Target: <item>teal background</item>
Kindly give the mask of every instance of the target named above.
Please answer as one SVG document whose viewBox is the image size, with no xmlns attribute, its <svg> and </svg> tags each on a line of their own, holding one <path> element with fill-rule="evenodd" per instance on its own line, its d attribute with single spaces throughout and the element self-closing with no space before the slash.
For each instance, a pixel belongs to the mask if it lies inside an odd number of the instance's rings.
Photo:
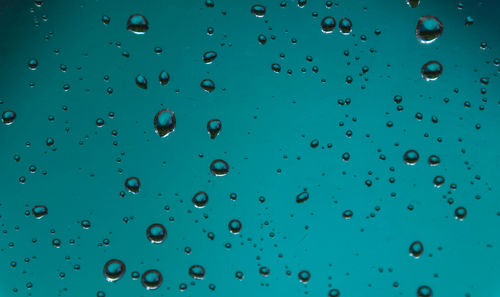
<svg viewBox="0 0 500 297">
<path fill-rule="evenodd" d="M 213 8 L 206 7 L 203 0 L 124 1 L 46 0 L 37 8 L 33 1 L 1 0 L 0 5 L 0 74 L 0 111 L 13 110 L 18 114 L 12 126 L 0 124 L 1 147 L 0 152 L 0 296 L 94 296 L 101 290 L 108 296 L 327 296 L 330 289 L 338 288 L 343 296 L 415 296 L 419 285 L 431 286 L 434 296 L 498 296 L 500 292 L 500 212 L 499 69 L 492 61 L 500 56 L 500 5 L 495 0 L 463 1 L 464 9 L 458 11 L 456 0 L 425 1 L 412 10 L 404 1 L 338 1 L 329 9 L 323 1 L 309 1 L 303 9 L 293 0 L 276 1 L 216 0 Z M 444 24 L 443 35 L 431 44 L 420 44 L 414 34 L 419 16 L 434 15 Z M 164 139 L 154 133 L 153 116 L 164 107 L 176 112 L 177 129 Z M 351 35 L 321 33 L 320 22 L 324 16 L 347 17 L 354 23 Z M 157 268 L 164 277 L 160 289 L 150 292 L 130 276 L 132 270 L 142 272 Z M 103 264 L 116 257 L 126 264 L 125 276 L 116 283 L 108 283 L 103 276 Z M 129 15 L 141 12 L 149 21 L 149 31 L 137 36 L 125 29 Z M 433 59 L 444 65 L 441 78 L 427 83 L 420 75 L 420 66 Z M 169 233 L 163 244 L 151 244 L 144 233 L 151 223 L 162 223 Z M 230 163 L 229 175 L 216 178 L 210 173 L 209 163 L 220 158 Z M 141 180 L 140 192 L 119 197 L 127 177 L 136 176 Z M 205 130 L 208 120 L 220 118 L 223 128 L 214 141 Z M 190 199 L 199 191 L 206 191 L 210 198 L 205 208 L 196 209 Z M 421 159 L 413 166 L 406 165 L 401 158 L 408 149 L 418 150 Z M 39 220 L 24 213 L 36 205 L 47 205 L 48 215 Z M 418 259 L 409 256 L 409 245 L 418 239 L 424 244 L 424 254 Z M 193 280 L 187 272 L 191 265 L 202 265 L 207 273 L 203 280 Z M 230 234 L 227 223 L 234 218 L 243 222 L 239 235 Z M 266 5 L 266 16 L 257 18 L 249 12 L 252 4 Z M 210 77 L 217 87 L 211 94 L 201 90 L 200 81 Z M 217 58 L 209 66 L 202 62 L 205 51 L 217 51 Z M 467 217 L 461 222 L 453 217 L 457 206 L 467 207 Z M 148 90 L 136 87 L 135 78 L 139 73 L 148 79 Z M 307 285 L 299 282 L 297 273 L 307 269 L 312 275 Z M 442 159 L 437 167 L 429 167 L 426 159 L 433 153 Z M 306 203 L 296 204 L 295 197 L 306 189 L 310 196 Z M 431 182 L 437 174 L 446 178 L 444 186 L 436 189 Z M 165 69 L 171 80 L 163 87 L 157 77 Z M 398 112 L 393 97 L 401 94 L 403 110 Z M 39 60 L 35 71 L 26 66 L 30 57 Z M 271 268 L 269 277 L 259 275 L 261 265 Z M 338 105 L 337 99 L 351 98 L 351 105 Z M 344 209 L 355 213 L 349 221 L 342 217 Z M 257 42 L 259 33 L 268 37 L 265 46 Z M 52 148 L 44 145 L 48 136 L 56 140 Z M 280 63 L 281 73 L 273 73 L 271 64 Z M 474 25 L 464 26 L 466 16 L 474 17 Z M 92 225 L 84 230 L 79 223 L 86 218 Z M 97 117 L 106 120 L 102 128 L 95 126 Z M 51 246 L 54 238 L 61 239 L 61 248 Z M 242 282 L 234 276 L 239 269 L 245 274 Z M 489 85 L 480 85 L 480 77 L 489 77 Z M 102 24 L 102 15 L 111 17 L 109 25 Z M 313 139 L 320 140 L 317 149 L 309 146 Z M 345 151 L 350 153 L 350 161 L 341 160 Z M 423 112 L 423 121 L 414 119 L 417 112 Z M 213 36 L 206 35 L 209 26 L 216 30 Z M 187 290 L 180 292 L 179 284 L 187 283 Z M 353 76 L 352 85 L 345 82 L 347 75 Z M 28 171 L 30 164 L 37 167 L 35 174 Z M 374 182 L 370 188 L 364 184 L 367 178 Z M 163 53 L 155 54 L 154 47 L 162 47 Z M 60 64 L 67 64 L 67 72 L 60 71 Z M 207 232 L 214 232 L 215 240 L 209 240 Z M 22 157 L 20 163 L 13 160 L 16 153 Z M 361 76 L 363 65 L 371 69 Z M 236 202 L 228 196 L 237 193 Z M 488 48 L 479 49 L 484 40 Z M 193 250 L 187 256 L 185 246 Z"/>
</svg>

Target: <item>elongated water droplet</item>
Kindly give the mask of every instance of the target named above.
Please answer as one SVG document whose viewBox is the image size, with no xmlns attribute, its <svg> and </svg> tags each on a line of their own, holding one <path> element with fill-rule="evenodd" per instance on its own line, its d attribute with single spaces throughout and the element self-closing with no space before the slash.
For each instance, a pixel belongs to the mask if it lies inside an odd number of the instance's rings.
<svg viewBox="0 0 500 297">
<path fill-rule="evenodd" d="M 158 112 L 155 116 L 154 120 L 154 124 L 155 132 L 161 137 L 165 137 L 175 130 L 176 124 L 176 118 L 174 112 L 169 109 L 163 109 Z"/>
<path fill-rule="evenodd" d="M 221 129 L 221 121 L 217 119 L 213 119 L 207 122 L 207 130 L 211 138 L 211 139 L 215 139 L 216 137 L 219 133 Z"/>
<path fill-rule="evenodd" d="M 145 76 L 141 75 L 137 75 L 136 78 L 136 85 L 141 88 L 143 89 L 147 89 L 147 80 Z"/>
</svg>

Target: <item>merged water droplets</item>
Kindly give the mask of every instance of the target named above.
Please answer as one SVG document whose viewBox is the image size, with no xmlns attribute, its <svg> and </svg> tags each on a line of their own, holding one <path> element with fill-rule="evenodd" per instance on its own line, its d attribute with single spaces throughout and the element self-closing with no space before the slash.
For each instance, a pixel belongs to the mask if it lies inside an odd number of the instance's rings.
<svg viewBox="0 0 500 297">
<path fill-rule="evenodd" d="M 141 281 L 142 285 L 148 290 L 153 290 L 157 289 L 161 286 L 163 279 L 161 272 L 155 269 L 151 269 L 144 272 L 142 276 Z"/>
<path fill-rule="evenodd" d="M 229 170 L 229 166 L 227 162 L 221 159 L 217 159 L 213 161 L 210 166 L 210 171 L 216 176 L 226 176 Z"/>
<path fill-rule="evenodd" d="M 166 239 L 167 235 L 167 230 L 162 224 L 156 223 L 149 226 L 146 231 L 146 235 L 148 240 L 152 243 L 158 244 L 163 242 Z"/>
<path fill-rule="evenodd" d="M 139 192 L 141 184 L 140 180 L 136 177 L 130 177 L 125 180 L 125 188 L 130 192 L 135 194 Z"/>
<path fill-rule="evenodd" d="M 10 110 L 7 110 L 2 113 L 2 123 L 6 124 L 4 125 L 9 125 L 13 123 L 16 118 L 16 114 L 14 111 Z"/>
<path fill-rule="evenodd" d="M 116 259 L 112 259 L 105 263 L 103 271 L 105 277 L 108 282 L 113 282 L 117 281 L 124 275 L 126 268 L 124 263 L 120 260 Z"/>
<path fill-rule="evenodd" d="M 335 28 L 336 24 L 336 22 L 334 18 L 330 16 L 326 16 L 328 17 L 324 17 L 321 22 L 321 28 L 324 33 L 332 33 Z"/>
<path fill-rule="evenodd" d="M 203 266 L 199 265 L 192 265 L 189 269 L 189 271 L 188 272 L 191 277 L 195 279 L 203 279 L 205 276 L 205 270 Z"/>
<path fill-rule="evenodd" d="M 216 137 L 219 133 L 221 129 L 222 125 L 221 126 L 221 121 L 217 119 L 213 119 L 207 122 L 207 130 L 209 134 L 211 139 L 215 139 Z"/>
<path fill-rule="evenodd" d="M 422 66 L 421 70 L 421 74 L 424 79 L 428 81 L 432 81 L 438 79 L 442 73 L 443 69 L 443 66 L 437 61 L 429 61 Z"/>
<path fill-rule="evenodd" d="M 443 30 L 443 25 L 440 20 L 433 16 L 429 15 L 419 18 L 416 28 L 416 36 L 419 41 L 424 44 L 432 43 L 442 34 Z"/>
<path fill-rule="evenodd" d="M 169 109 L 161 109 L 155 116 L 154 120 L 154 124 L 155 132 L 161 137 L 165 137 L 175 130 L 176 124 L 176 118 L 174 112 Z"/>
<path fill-rule="evenodd" d="M 262 5 L 256 4 L 251 7 L 251 13 L 257 17 L 262 17 L 264 16 L 266 12 L 266 8 Z"/>
<path fill-rule="evenodd" d="M 132 14 L 127 21 L 126 29 L 129 31 L 133 32 L 135 34 L 145 34 L 149 28 L 149 24 L 147 20 L 143 15 L 139 14 Z"/>
</svg>

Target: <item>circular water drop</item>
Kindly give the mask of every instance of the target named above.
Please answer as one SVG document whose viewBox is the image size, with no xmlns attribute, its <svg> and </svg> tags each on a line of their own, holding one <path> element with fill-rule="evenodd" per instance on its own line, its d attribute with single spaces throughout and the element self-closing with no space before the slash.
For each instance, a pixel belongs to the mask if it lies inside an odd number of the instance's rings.
<svg viewBox="0 0 500 297">
<path fill-rule="evenodd" d="M 353 211 L 351 210 L 345 210 L 342 214 L 342 216 L 346 219 L 351 219 L 353 216 Z"/>
<path fill-rule="evenodd" d="M 9 125 L 13 123 L 16 117 L 16 113 L 14 111 L 10 110 L 7 110 L 2 113 L 2 122 L 7 125 Z"/>
<path fill-rule="evenodd" d="M 455 216 L 456 219 L 461 221 L 461 220 L 465 219 L 466 215 L 467 215 L 467 211 L 465 207 L 457 207 L 454 212 Z"/>
<path fill-rule="evenodd" d="M 42 205 L 36 205 L 38 206 L 34 206 L 32 209 L 33 216 L 38 219 L 40 219 L 46 215 L 48 214 L 48 209 L 46 206 Z"/>
<path fill-rule="evenodd" d="M 203 58 L 204 63 L 209 64 L 210 64 L 214 61 L 217 56 L 217 53 L 214 51 L 208 51 L 204 53 Z"/>
<path fill-rule="evenodd" d="M 147 20 L 143 15 L 139 14 L 134 14 L 129 17 L 129 18 L 126 26 L 127 30 L 132 32 L 135 34 L 145 34 L 146 32 L 149 28 L 149 24 Z"/>
<path fill-rule="evenodd" d="M 430 287 L 426 286 L 420 286 L 417 290 L 417 297 L 432 297 L 432 289 Z"/>
<path fill-rule="evenodd" d="M 135 81 L 137 86 L 143 89 L 147 89 L 147 80 L 145 76 L 141 75 L 137 75 Z"/>
<path fill-rule="evenodd" d="M 210 171 L 216 176 L 223 176 L 227 175 L 229 170 L 229 166 L 227 162 L 221 159 L 217 159 L 213 161 L 210 166 Z"/>
<path fill-rule="evenodd" d="M 108 25 L 110 22 L 110 17 L 106 15 L 104 15 L 103 14 L 102 19 L 103 24 Z"/>
<path fill-rule="evenodd" d="M 37 70 L 36 69 L 38 65 L 38 63 L 37 59 L 32 58 L 30 59 L 29 59 L 27 64 L 29 69 L 33 70 Z"/>
<path fill-rule="evenodd" d="M 165 71 L 161 71 L 159 75 L 159 78 L 160 84 L 164 85 L 168 84 L 168 83 L 170 79 L 170 78 L 169 74 Z"/>
<path fill-rule="evenodd" d="M 302 203 L 309 199 L 309 193 L 304 191 L 304 192 L 299 193 L 296 197 L 296 202 L 298 203 Z"/>
<path fill-rule="evenodd" d="M 429 156 L 428 160 L 428 164 L 431 166 L 436 166 L 440 163 L 440 159 L 439 156 L 435 155 L 430 155 L 432 156 Z"/>
<path fill-rule="evenodd" d="M 229 222 L 228 227 L 231 233 L 236 234 L 237 234 L 241 231 L 242 227 L 242 225 L 240 221 L 236 219 L 234 219 Z"/>
<path fill-rule="evenodd" d="M 339 28 L 341 33 L 345 35 L 347 35 L 351 33 L 352 29 L 352 23 L 349 18 L 343 17 L 339 22 Z"/>
<path fill-rule="evenodd" d="M 340 291 L 337 289 L 331 289 L 328 293 L 328 297 L 339 297 L 340 295 Z"/>
<path fill-rule="evenodd" d="M 276 73 L 280 73 L 281 71 L 281 66 L 277 63 L 273 63 L 271 66 L 272 70 Z"/>
<path fill-rule="evenodd" d="M 138 193 L 140 188 L 141 184 L 140 180 L 136 177 L 130 177 L 126 179 L 124 184 L 126 189 L 130 192 L 135 194 Z"/>
<path fill-rule="evenodd" d="M 141 280 L 141 282 L 146 289 L 149 290 L 153 290 L 158 289 L 161 285 L 163 280 L 162 275 L 159 270 L 151 269 L 143 273 Z"/>
<path fill-rule="evenodd" d="M 266 12 L 266 8 L 262 5 L 256 4 L 251 7 L 251 13 L 257 17 L 262 17 L 264 16 Z"/>
<path fill-rule="evenodd" d="M 444 184 L 445 180 L 446 179 L 442 176 L 436 176 L 433 181 L 435 187 L 439 187 L 438 188 Z"/>
<path fill-rule="evenodd" d="M 205 270 L 203 266 L 199 265 L 192 265 L 189 269 L 189 271 L 188 272 L 191 277 L 195 279 L 203 279 L 205 276 Z"/>
<path fill-rule="evenodd" d="M 326 34 L 332 33 L 336 25 L 336 22 L 334 18 L 330 16 L 326 16 L 328 17 L 323 18 L 321 22 L 321 28 L 323 33 L 328 33 Z"/>
<path fill-rule="evenodd" d="M 423 244 L 419 241 L 415 241 L 410 245 L 409 250 L 410 256 L 414 257 L 415 258 L 419 258 L 422 254 L 424 250 Z"/>
<path fill-rule="evenodd" d="M 169 109 L 163 109 L 158 112 L 155 116 L 154 120 L 154 124 L 155 132 L 161 137 L 165 137 L 175 130 L 176 124 L 176 118 L 174 112 Z"/>
<path fill-rule="evenodd" d="M 103 271 L 105 277 L 108 282 L 113 282 L 117 281 L 122 277 L 125 272 L 125 264 L 120 260 L 116 259 L 112 259 L 105 263 Z"/>
<path fill-rule="evenodd" d="M 212 80 L 208 79 L 204 79 L 200 84 L 201 88 L 205 91 L 210 93 L 210 92 L 214 91 L 215 87 L 215 83 Z"/>
<path fill-rule="evenodd" d="M 298 1 L 297 3 L 300 8 L 302 8 L 307 4 L 307 0 L 298 0 Z"/>
<path fill-rule="evenodd" d="M 193 196 L 192 201 L 196 208 L 204 208 L 208 201 L 208 195 L 206 192 L 200 191 Z"/>
<path fill-rule="evenodd" d="M 89 220 L 82 220 L 81 222 L 81 226 L 85 229 L 89 229 L 91 226 L 91 224 Z"/>
<path fill-rule="evenodd" d="M 270 272 L 270 269 L 268 267 L 264 266 L 259 268 L 259 272 L 262 276 L 266 277 L 269 276 Z"/>
<path fill-rule="evenodd" d="M 148 240 L 152 243 L 158 244 L 163 242 L 167 236 L 167 231 L 165 227 L 161 224 L 156 223 L 149 226 L 146 231 L 146 235 Z"/>
<path fill-rule="evenodd" d="M 305 270 L 303 270 L 298 273 L 298 275 L 299 281 L 303 283 L 307 283 L 310 279 L 311 275 L 309 271 Z"/>
<path fill-rule="evenodd" d="M 221 129 L 221 121 L 217 119 L 213 119 L 207 122 L 207 130 L 209 134 L 211 139 L 215 139 L 216 137 L 219 133 Z"/>
<path fill-rule="evenodd" d="M 433 81 L 439 78 L 442 73 L 443 69 L 443 66 L 437 61 L 429 61 L 422 66 L 421 70 L 421 74 L 424 79 L 428 81 Z"/>
<path fill-rule="evenodd" d="M 419 155 L 417 151 L 413 150 L 408 150 L 403 156 L 403 160 L 404 160 L 406 164 L 410 165 L 414 165 L 418 160 L 419 159 Z"/>
<path fill-rule="evenodd" d="M 443 30 L 443 25 L 440 20 L 433 16 L 427 15 L 429 16 L 424 16 L 419 19 L 416 28 L 416 36 L 419 41 L 424 44 L 432 43 L 442 34 Z"/>
</svg>

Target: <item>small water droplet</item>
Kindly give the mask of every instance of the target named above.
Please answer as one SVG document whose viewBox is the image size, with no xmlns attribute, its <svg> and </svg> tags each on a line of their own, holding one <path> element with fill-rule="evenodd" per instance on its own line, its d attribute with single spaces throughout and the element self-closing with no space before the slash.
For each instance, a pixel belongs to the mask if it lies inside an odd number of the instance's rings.
<svg viewBox="0 0 500 297">
<path fill-rule="evenodd" d="M 159 75 L 159 78 L 160 84 L 164 85 L 168 84 L 168 83 L 170 79 L 170 75 L 165 71 L 161 71 Z"/>
<path fill-rule="evenodd" d="M 419 258 L 422 254 L 424 250 L 423 244 L 419 241 L 415 241 L 410 245 L 409 250 L 410 256 L 414 257 L 415 258 Z"/>
<path fill-rule="evenodd" d="M 196 208 L 202 208 L 207 204 L 208 200 L 208 194 L 205 192 L 202 191 L 198 192 L 193 196 L 192 201 Z"/>
<path fill-rule="evenodd" d="M 352 29 L 352 23 L 349 18 L 343 17 L 339 22 L 339 28 L 341 33 L 345 35 L 347 35 L 351 33 Z"/>
<path fill-rule="evenodd" d="M 221 129 L 221 121 L 217 119 L 213 119 L 207 122 L 207 129 L 211 139 L 215 139 L 216 137 L 219 133 Z"/>
<path fill-rule="evenodd" d="M 205 276 L 205 270 L 203 266 L 199 265 L 192 265 L 189 269 L 189 271 L 188 272 L 191 277 L 195 279 L 203 279 Z"/>
<path fill-rule="evenodd" d="M 323 18 L 321 22 L 321 28 L 323 33 L 332 33 L 336 25 L 336 22 L 334 18 L 330 16 L 326 16 L 328 17 Z"/>
<path fill-rule="evenodd" d="M 130 177 L 125 180 L 125 188 L 130 192 L 135 194 L 139 192 L 141 184 L 140 180 L 136 177 Z"/>
<path fill-rule="evenodd" d="M 208 79 L 203 79 L 200 85 L 202 89 L 209 93 L 215 90 L 215 84 L 212 80 Z"/>
<path fill-rule="evenodd" d="M 256 4 L 251 7 L 251 13 L 257 17 L 262 17 L 264 16 L 266 12 L 266 8 L 262 5 Z"/>
<path fill-rule="evenodd" d="M 36 205 L 38 206 L 34 206 L 32 209 L 33 216 L 38 219 L 40 219 L 44 217 L 44 216 L 48 214 L 48 209 L 46 206 L 42 205 Z"/>
<path fill-rule="evenodd" d="M 137 86 L 143 89 L 147 89 L 147 80 L 145 76 L 141 75 L 137 75 L 135 81 Z"/>
<path fill-rule="evenodd" d="M 234 234 L 238 234 L 241 230 L 242 229 L 242 225 L 240 221 L 236 219 L 234 219 L 230 221 L 228 225 L 230 232 Z"/>
<path fill-rule="evenodd" d="M 217 53 L 214 51 L 208 51 L 204 53 L 203 58 L 204 63 L 209 64 L 210 64 L 214 61 L 217 56 Z"/>
</svg>

